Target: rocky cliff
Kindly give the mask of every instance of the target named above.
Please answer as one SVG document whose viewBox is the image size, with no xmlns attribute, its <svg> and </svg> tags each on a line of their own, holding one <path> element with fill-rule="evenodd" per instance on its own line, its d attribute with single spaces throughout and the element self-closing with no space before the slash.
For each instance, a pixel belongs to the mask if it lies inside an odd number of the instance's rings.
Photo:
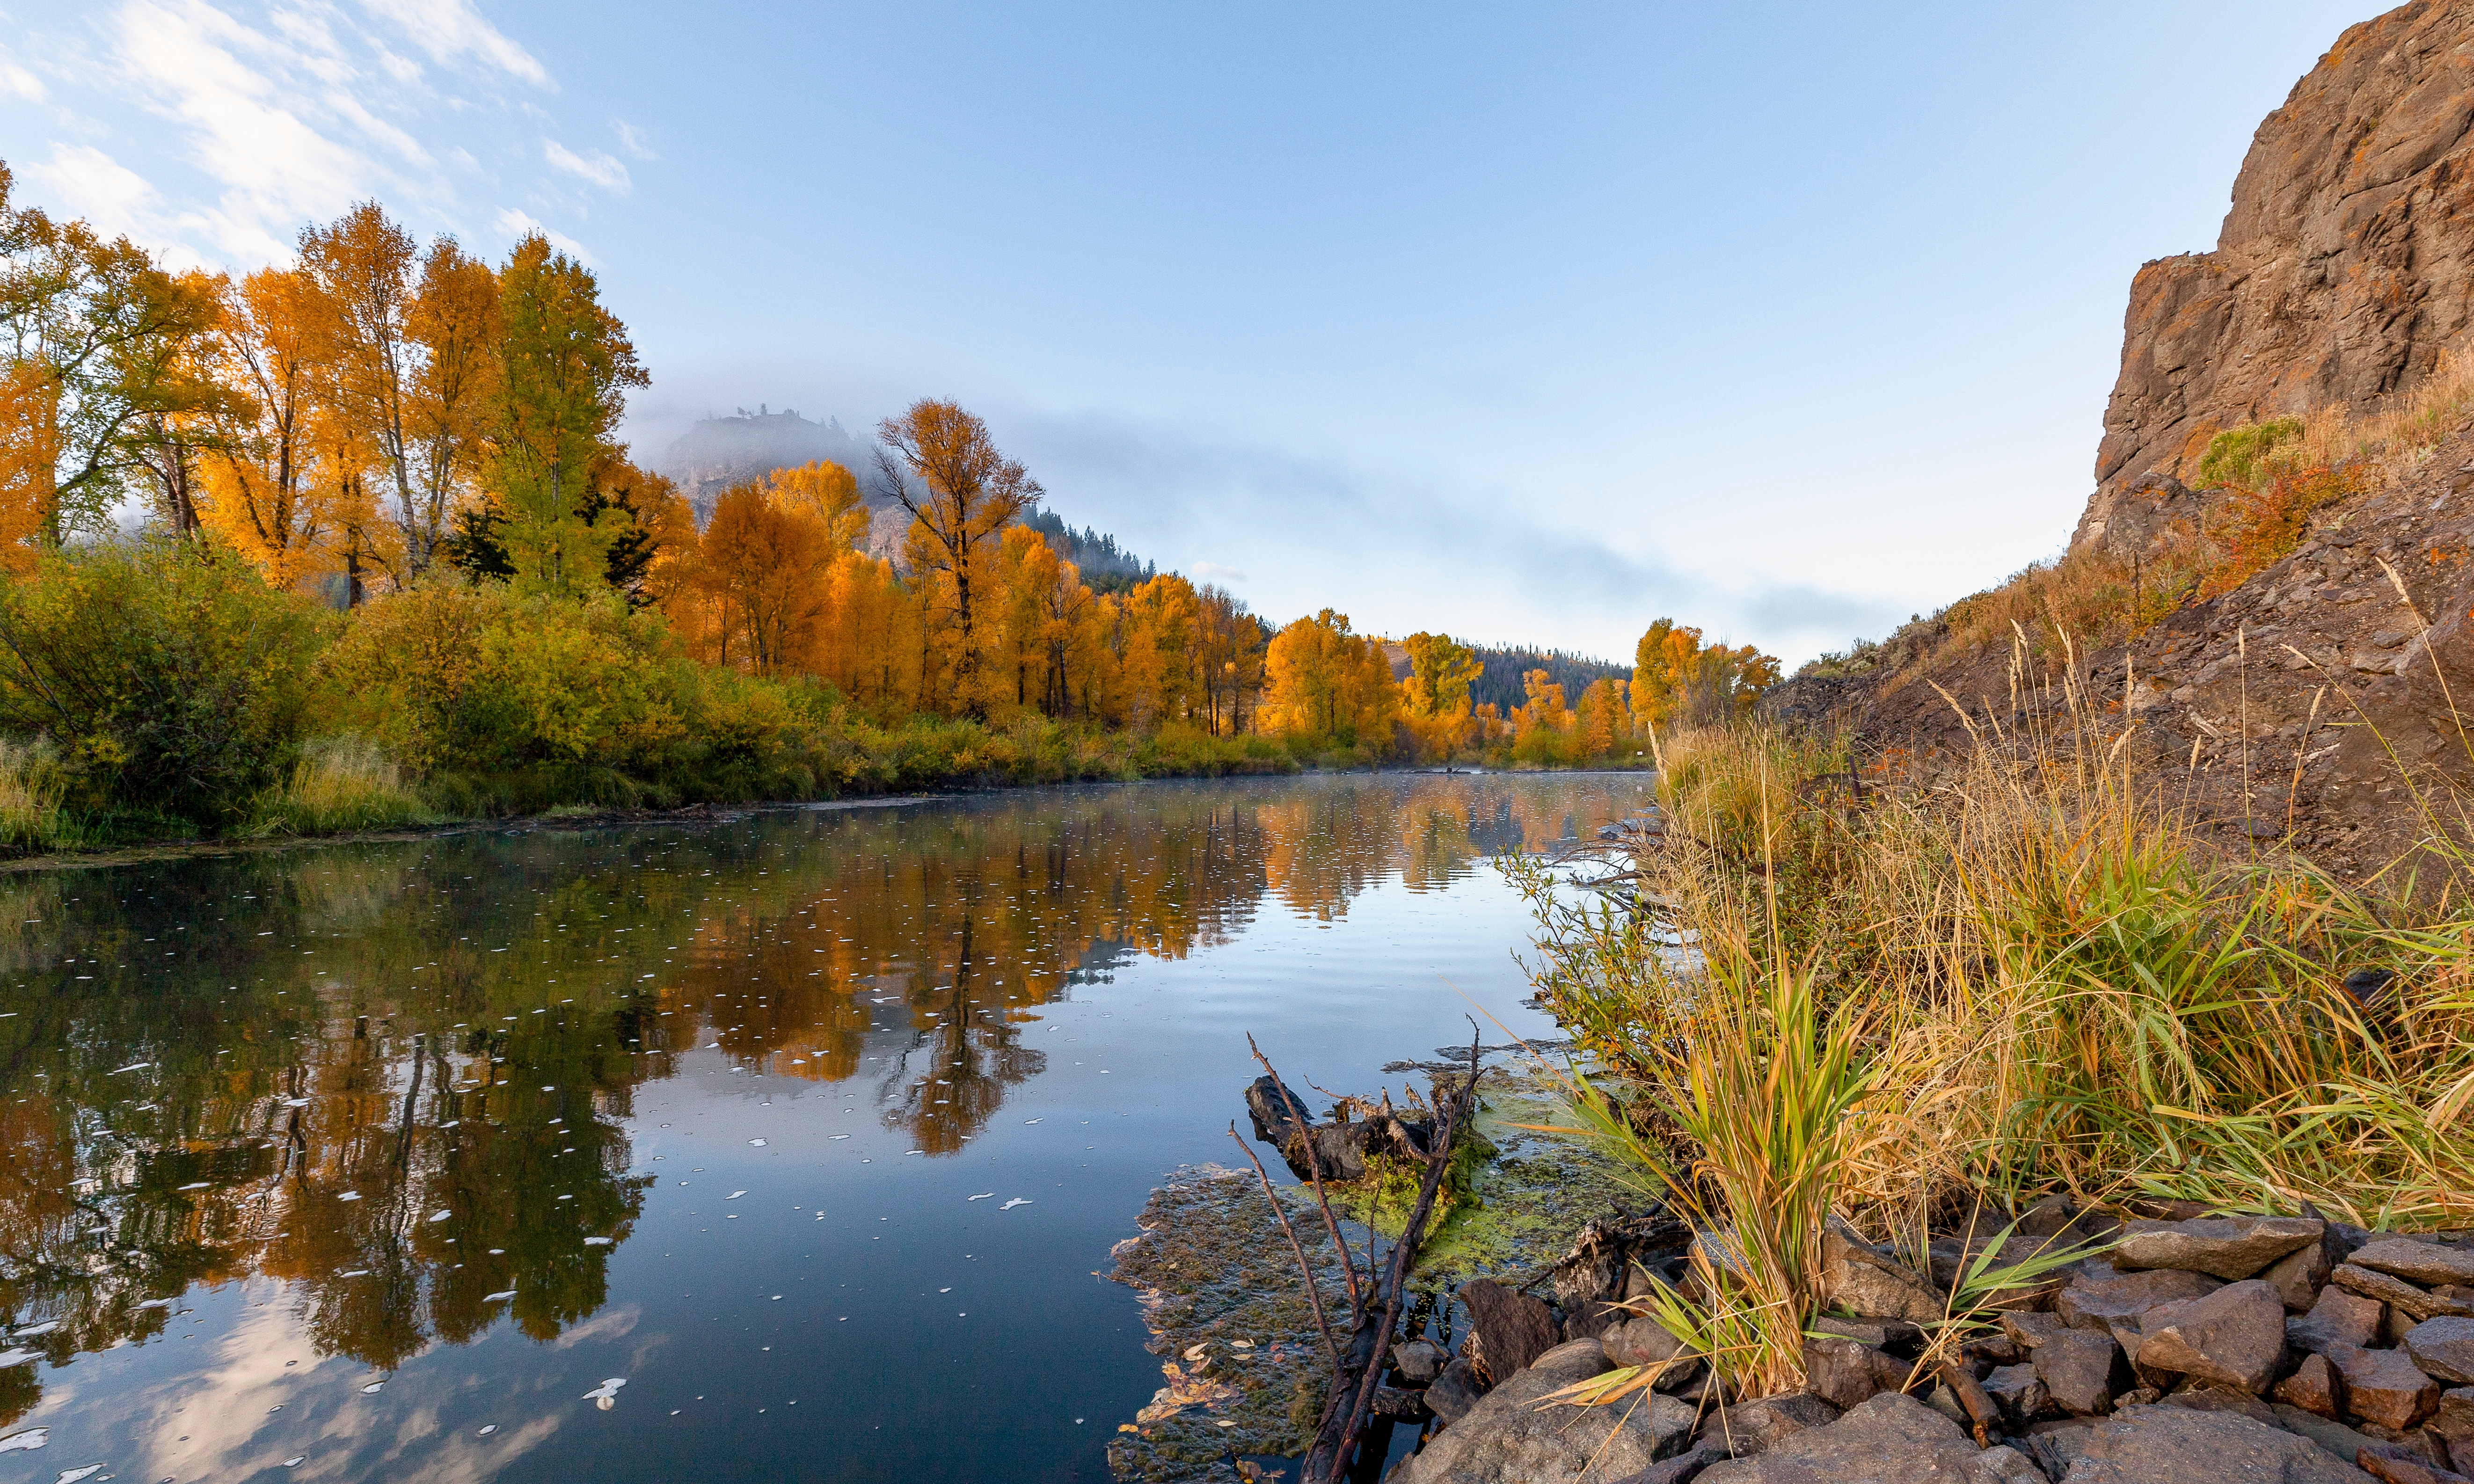
<svg viewBox="0 0 2474 1484">
<path fill-rule="evenodd" d="M 2108 405 L 2096 467 L 2098 485 L 2074 541 L 2099 540 L 2170 484 L 2144 476 L 2189 477 L 2215 432 L 2238 424 L 2338 404 L 2360 416 L 2431 376 L 2443 353 L 2465 349 L 2474 324 L 2474 0 L 2419 0 L 2348 30 L 2259 129 L 2242 166 L 2215 251 L 2158 259 L 2143 267 L 2132 283 L 2120 374 Z"/>
<path fill-rule="evenodd" d="M 2374 872 L 2433 829 L 2474 833 L 2474 382 L 2439 372 L 2443 358 L 2474 350 L 2474 0 L 2419 0 L 2347 32 L 2256 132 L 2216 251 L 2149 262 L 2132 283 L 2121 373 L 2106 417 L 2096 491 L 2073 542 L 2083 574 L 2192 539 L 2231 496 L 2185 485 L 2215 432 L 2249 421 L 2339 408 L 2361 429 L 2404 410 L 2417 422 L 2346 467 L 2341 496 L 2308 508 L 2289 549 L 2232 585 L 2190 583 L 2169 612 L 2123 641 L 2060 643 L 2041 633 L 2025 665 L 2005 639 L 1971 643 L 1939 617 L 1901 630 L 1857 672 L 1800 679 L 1773 691 L 1763 707 L 1780 720 L 1846 722 L 1865 740 L 1876 771 L 1928 781 L 1966 758 L 1978 738 L 2097 731 L 2108 754 L 2135 756 L 2191 816 L 2236 847 L 2288 845 L 2344 874 Z"/>
</svg>

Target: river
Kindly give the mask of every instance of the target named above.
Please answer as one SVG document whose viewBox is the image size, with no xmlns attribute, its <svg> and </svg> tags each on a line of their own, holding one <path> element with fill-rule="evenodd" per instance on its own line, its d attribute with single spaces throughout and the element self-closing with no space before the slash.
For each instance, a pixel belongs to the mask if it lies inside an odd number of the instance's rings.
<svg viewBox="0 0 2474 1484">
<path fill-rule="evenodd" d="M 1370 1091 L 1385 1061 L 1467 1041 L 1469 1015 L 1543 1034 L 1515 960 L 1528 920 L 1488 857 L 1595 828 L 1646 802 L 1639 775 L 1401 775 L 1078 787 L 599 827 L 487 829 L 0 877 L 0 1480 L 1106 1480 L 1105 1442 L 1161 1382 L 1133 1295 L 1094 1276 L 1168 1170 L 1225 1161 L 1254 1034 L 1293 1085 Z"/>
</svg>

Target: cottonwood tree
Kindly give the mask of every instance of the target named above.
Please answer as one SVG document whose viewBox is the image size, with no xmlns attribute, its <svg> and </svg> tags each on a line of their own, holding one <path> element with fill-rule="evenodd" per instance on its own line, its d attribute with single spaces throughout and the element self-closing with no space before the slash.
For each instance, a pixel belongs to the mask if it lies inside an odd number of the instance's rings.
<svg viewBox="0 0 2474 1484">
<path fill-rule="evenodd" d="M 216 307 L 209 283 L 198 275 L 172 275 L 125 237 L 107 241 L 84 221 L 61 222 L 11 201 L 12 174 L 0 164 L 0 541 L 20 561 L 27 541 L 56 549 L 72 529 L 108 530 L 114 505 L 149 469 L 144 455 L 163 432 L 156 419 L 189 414 L 204 395 L 189 349 L 212 325 Z"/>
<path fill-rule="evenodd" d="M 580 513 L 594 467 L 612 453 L 610 436 L 623 411 L 625 388 L 648 384 L 623 324 L 599 302 L 594 275 L 536 233 L 519 244 L 499 275 L 500 371 L 493 411 L 491 481 L 506 519 L 505 543 L 521 583 L 562 594 L 599 583 L 608 543 L 622 534 L 623 520 L 590 521 Z"/>
<path fill-rule="evenodd" d="M 1006 458 L 994 443 L 984 421 L 953 401 L 922 398 L 898 417 L 879 423 L 878 473 L 881 483 L 913 518 L 907 546 L 914 571 L 939 588 L 950 614 L 956 695 L 966 714 L 982 719 L 987 711 L 981 682 L 979 616 L 975 610 L 974 577 L 1004 530 L 1045 492 L 1018 462 Z"/>
</svg>

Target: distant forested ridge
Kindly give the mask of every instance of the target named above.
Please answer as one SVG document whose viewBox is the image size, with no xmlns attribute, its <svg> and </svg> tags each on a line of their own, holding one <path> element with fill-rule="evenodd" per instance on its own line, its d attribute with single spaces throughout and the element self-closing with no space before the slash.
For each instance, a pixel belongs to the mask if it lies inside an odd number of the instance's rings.
<svg viewBox="0 0 2474 1484">
<path fill-rule="evenodd" d="M 1498 714 L 1508 715 L 1520 709 L 1527 701 L 1526 672 L 1541 669 L 1548 671 L 1549 682 L 1563 686 L 1565 697 L 1579 698 L 1593 682 L 1603 678 L 1629 682 L 1633 667 L 1557 649 L 1518 647 L 1472 647 L 1472 654 L 1483 665 L 1480 676 L 1470 684 L 1470 701 L 1473 706 L 1495 705 Z"/>
<path fill-rule="evenodd" d="M 1156 576 L 1156 566 L 1120 546 L 1113 538 L 1086 526 L 1078 532 L 1051 511 L 1033 510 L 1023 518 L 1023 525 L 1044 537 L 1059 558 L 1075 564 L 1085 584 L 1097 592 L 1124 591 L 1131 588 Z"/>
</svg>

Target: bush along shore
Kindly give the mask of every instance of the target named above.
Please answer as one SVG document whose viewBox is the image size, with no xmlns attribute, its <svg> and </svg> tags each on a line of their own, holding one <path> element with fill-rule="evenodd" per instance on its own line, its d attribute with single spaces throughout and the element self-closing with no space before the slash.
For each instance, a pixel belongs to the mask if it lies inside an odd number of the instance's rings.
<svg viewBox="0 0 2474 1484">
<path fill-rule="evenodd" d="M 1419 1449 L 1390 1475 L 1412 1484 L 1537 1481 L 2017 1481 L 2453 1480 L 2474 1475 L 2474 933 L 2461 815 L 2417 782 L 2426 826 L 2412 858 L 2364 883 L 2340 882 L 2290 853 L 2226 850 L 2172 806 L 2170 780 L 2135 775 L 2079 698 L 2058 693 L 2024 709 L 2050 730 L 1984 737 L 1959 778 L 1915 788 L 1836 738 L 1733 726 L 1661 736 L 1657 805 L 1557 857 L 1506 861 L 1538 911 L 1532 978 L 1573 1040 L 1552 1127 L 1573 1149 L 1609 1161 L 1632 1190 L 1580 1224 L 1560 1260 L 1468 1281 L 1386 1338 L 1368 1411 L 1418 1422 Z M 1307 1455 L 1304 1479 L 1380 1469 L 1364 1433 Z M 1337 1163 L 1359 1135 L 1284 1129 L 1254 1109 L 1266 1137 Z M 1345 1105 L 1333 1125 L 1392 1137 Z"/>
</svg>

